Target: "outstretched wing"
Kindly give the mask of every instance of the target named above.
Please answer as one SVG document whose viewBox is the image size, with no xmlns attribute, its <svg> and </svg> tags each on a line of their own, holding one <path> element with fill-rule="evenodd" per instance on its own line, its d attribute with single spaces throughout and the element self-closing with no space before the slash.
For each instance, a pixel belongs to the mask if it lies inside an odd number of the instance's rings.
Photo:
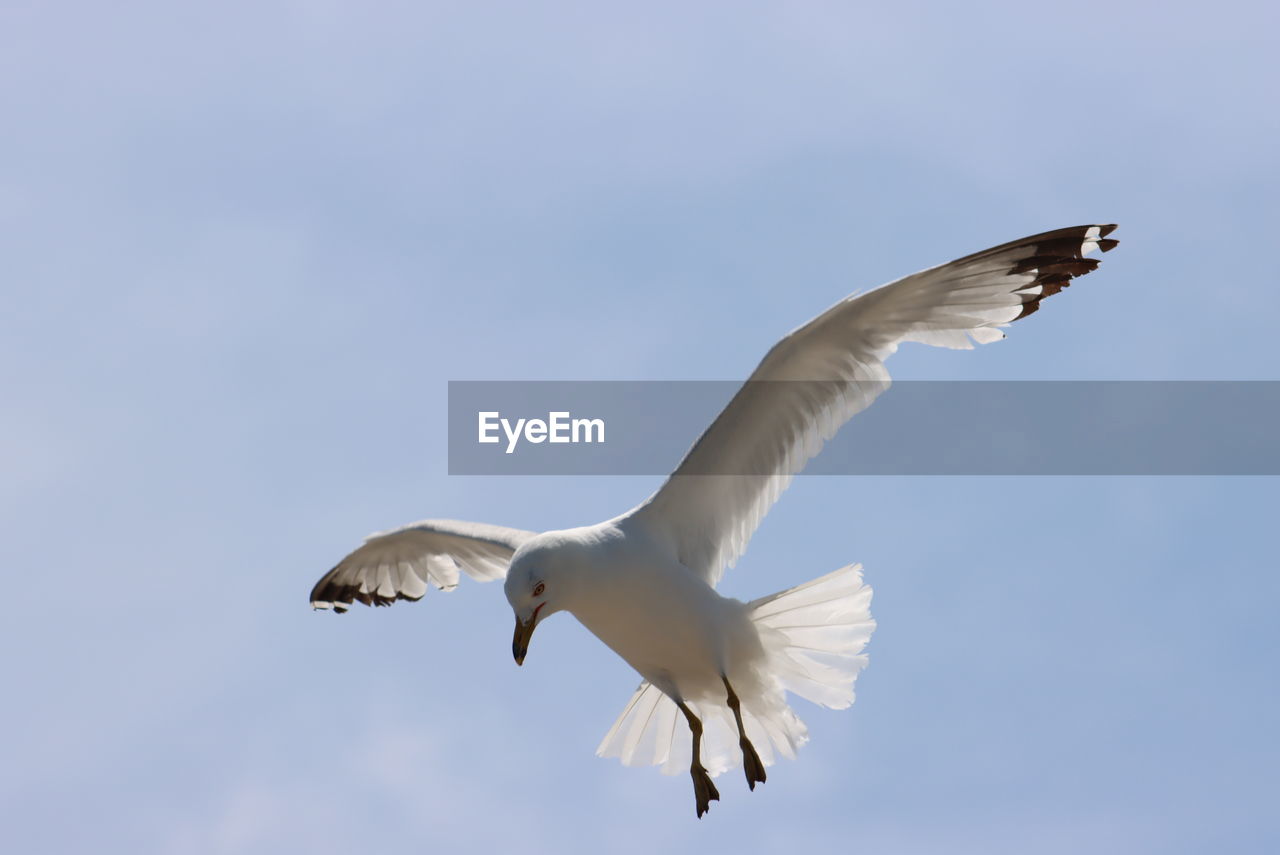
<svg viewBox="0 0 1280 855">
<path fill-rule="evenodd" d="M 522 543 L 534 536 L 533 532 L 480 523 L 445 520 L 425 520 L 395 530 L 370 535 L 361 546 L 347 556 L 317 582 L 310 595 L 312 607 L 344 612 L 355 599 L 367 605 L 387 606 L 400 599 L 416 601 L 426 593 L 429 584 L 447 592 L 457 585 L 461 571 L 477 581 L 490 581 L 505 577 L 511 557 Z"/>
<path fill-rule="evenodd" d="M 674 557 L 714 586 L 741 554 L 762 518 L 790 481 L 847 420 L 870 404 L 890 383 L 883 362 L 905 341 L 962 349 L 1004 338 L 999 328 L 1037 311 L 1042 300 L 1066 288 L 1072 278 L 1091 272 L 1100 262 L 1083 257 L 1095 250 L 1109 251 L 1118 242 L 1108 238 L 1115 225 L 1084 225 L 1039 234 L 979 252 L 846 299 L 780 340 L 659 490 L 627 516 L 629 523 L 645 528 L 654 539 L 669 546 Z"/>
</svg>

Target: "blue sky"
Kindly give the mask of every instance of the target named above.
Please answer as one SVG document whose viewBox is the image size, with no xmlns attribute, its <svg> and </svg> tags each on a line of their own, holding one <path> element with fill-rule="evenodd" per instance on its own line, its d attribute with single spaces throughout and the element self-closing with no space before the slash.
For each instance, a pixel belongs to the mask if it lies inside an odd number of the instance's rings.
<svg viewBox="0 0 1280 855">
<path fill-rule="evenodd" d="M 659 478 L 447 478 L 444 400 L 449 379 L 724 379 L 744 377 L 777 337 L 846 294 L 1025 233 L 1084 222 L 1120 222 L 1120 250 L 1000 343 L 965 354 L 910 346 L 889 364 L 898 379 L 1278 379 L 1274 350 L 1277 211 L 1276 11 L 1263 4 L 914 5 L 809 3 L 595 4 L 194 4 L 8 3 L 0 11 L 0 252 L 5 268 L 0 364 L 0 534 L 11 600 L 0 631 L 7 677 L 0 811 L 10 849 L 23 852 L 534 851 L 792 851 L 835 846 L 908 853 L 1275 851 L 1276 745 L 1275 478 L 800 478 L 770 515 L 722 590 L 754 598 L 858 561 L 866 566 L 879 625 L 854 708 L 837 713 L 796 703 L 813 741 L 752 794 L 736 774 L 721 779 L 722 802 L 695 822 L 689 781 L 594 758 L 593 750 L 637 683 L 629 668 L 566 616 L 542 627 L 523 670 L 509 660 L 510 612 L 497 586 L 467 585 L 412 605 L 335 617 L 305 607 L 310 584 L 368 532 L 433 515 L 544 529 L 593 522 L 631 507 Z"/>
</svg>

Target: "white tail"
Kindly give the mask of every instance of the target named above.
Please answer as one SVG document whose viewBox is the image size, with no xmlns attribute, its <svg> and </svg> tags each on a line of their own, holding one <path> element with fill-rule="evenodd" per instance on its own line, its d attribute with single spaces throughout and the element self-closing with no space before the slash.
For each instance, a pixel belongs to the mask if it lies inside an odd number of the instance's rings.
<svg viewBox="0 0 1280 855">
<path fill-rule="evenodd" d="M 862 651 L 876 626 L 869 609 L 873 590 L 862 582 L 861 565 L 851 565 L 804 584 L 748 603 L 749 615 L 758 628 L 766 654 L 765 674 L 774 684 L 771 695 L 752 705 L 744 701 L 744 727 L 766 766 L 773 763 L 775 753 L 790 757 L 807 741 L 807 729 L 786 703 L 784 689 L 828 708 L 846 708 L 854 702 L 853 684 L 868 658 Z M 691 736 L 673 700 L 647 682 L 643 681 L 596 751 L 599 757 L 618 757 L 624 765 L 662 765 L 663 774 L 686 772 L 691 758 Z M 713 776 L 741 764 L 736 728 L 726 705 L 689 704 L 704 723 L 703 763 Z"/>
</svg>

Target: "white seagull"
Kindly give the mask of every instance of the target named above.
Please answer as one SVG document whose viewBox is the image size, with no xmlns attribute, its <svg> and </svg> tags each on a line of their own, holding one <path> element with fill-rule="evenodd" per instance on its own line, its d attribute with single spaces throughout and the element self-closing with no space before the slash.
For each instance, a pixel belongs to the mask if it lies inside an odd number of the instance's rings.
<svg viewBox="0 0 1280 855">
<path fill-rule="evenodd" d="M 1113 225 L 1086 225 L 1051 231 L 994 247 L 843 300 L 777 343 L 660 489 L 633 510 L 596 525 L 539 533 L 480 523 L 430 519 L 370 537 L 320 579 L 310 594 L 313 607 L 343 612 L 354 600 L 379 606 L 423 597 L 429 585 L 451 591 L 463 573 L 481 582 L 505 578 L 505 593 L 515 615 L 514 658 L 521 665 L 537 624 L 566 610 L 635 669 L 644 679 L 596 752 L 629 765 L 662 764 L 664 773 L 690 768 L 699 818 L 719 796 L 711 777 L 741 763 L 752 790 L 778 753 L 789 758 L 807 739 L 806 728 L 787 704 L 787 690 L 825 707 L 844 708 L 854 701 L 853 682 L 867 660 L 862 651 L 875 626 L 869 611 L 871 596 L 858 564 L 749 603 L 722 596 L 714 589 L 724 570 L 738 559 L 764 515 L 792 479 L 850 417 L 869 405 L 889 384 L 884 362 L 904 341 L 961 349 L 1003 338 L 1000 328 L 1037 310 L 1041 302 L 1099 264 L 1085 255 L 1114 248 Z"/>
</svg>

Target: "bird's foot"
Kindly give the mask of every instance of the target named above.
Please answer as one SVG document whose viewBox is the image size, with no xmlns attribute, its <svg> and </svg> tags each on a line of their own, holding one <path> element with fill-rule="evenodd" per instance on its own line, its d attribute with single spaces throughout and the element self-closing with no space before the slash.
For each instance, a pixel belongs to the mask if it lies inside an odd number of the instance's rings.
<svg viewBox="0 0 1280 855">
<path fill-rule="evenodd" d="M 743 757 L 744 772 L 750 789 L 754 791 L 755 783 L 765 783 L 767 779 L 764 765 L 751 742 L 745 738 L 739 741 Z"/>
<path fill-rule="evenodd" d="M 691 768 L 691 773 L 695 794 L 697 815 L 699 819 L 709 811 L 709 802 L 713 800 L 719 801 L 719 793 L 706 769 L 696 762 Z"/>
</svg>

